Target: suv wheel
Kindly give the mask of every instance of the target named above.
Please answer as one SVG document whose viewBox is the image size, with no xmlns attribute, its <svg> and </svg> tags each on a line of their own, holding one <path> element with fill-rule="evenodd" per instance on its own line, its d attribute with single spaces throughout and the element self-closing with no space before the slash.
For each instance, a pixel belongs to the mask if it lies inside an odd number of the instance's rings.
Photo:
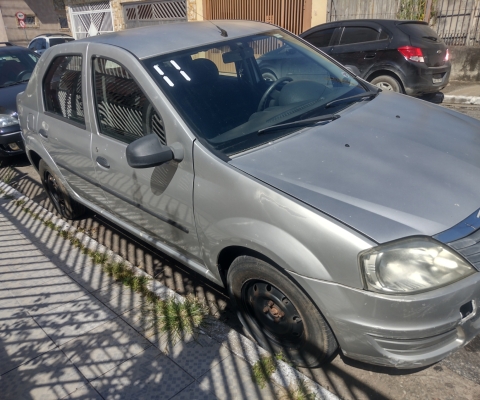
<svg viewBox="0 0 480 400">
<path fill-rule="evenodd" d="M 375 78 L 371 81 L 372 84 L 376 86 L 385 91 L 393 91 L 399 93 L 403 93 L 401 85 L 398 80 L 388 75 L 383 75 Z"/>
<path fill-rule="evenodd" d="M 78 218 L 83 215 L 85 211 L 85 207 L 81 204 L 72 199 L 59 179 L 56 175 L 44 161 L 40 159 L 39 166 L 39 172 L 43 186 L 56 210 L 62 217 L 70 220 Z"/>
<path fill-rule="evenodd" d="M 228 271 L 227 278 L 227 286 L 231 300 L 237 308 L 239 317 L 247 333 L 263 347 L 274 353 L 282 352 L 288 359 L 298 366 L 309 367 L 315 367 L 329 360 L 338 347 L 332 332 L 320 312 L 300 288 L 290 279 L 276 268 L 265 262 L 249 256 L 242 256 L 235 259 Z"/>
</svg>

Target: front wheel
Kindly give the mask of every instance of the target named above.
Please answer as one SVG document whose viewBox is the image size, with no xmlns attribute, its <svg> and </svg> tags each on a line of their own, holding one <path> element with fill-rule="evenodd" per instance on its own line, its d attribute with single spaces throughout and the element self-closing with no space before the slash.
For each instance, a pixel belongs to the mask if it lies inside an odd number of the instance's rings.
<svg viewBox="0 0 480 400">
<path fill-rule="evenodd" d="M 274 353 L 282 352 L 295 365 L 305 367 L 316 367 L 329 360 L 338 347 L 332 332 L 320 312 L 301 289 L 291 280 L 276 268 L 261 260 L 247 256 L 242 256 L 235 259 L 228 271 L 227 278 L 228 290 L 232 301 L 237 308 L 239 317 L 247 333 L 252 337 L 263 347 Z"/>
<path fill-rule="evenodd" d="M 373 79 L 371 82 L 374 85 L 385 91 L 391 91 L 399 93 L 403 93 L 402 87 L 399 81 L 396 79 L 388 75 L 382 75 L 384 76 L 379 76 Z"/>
<path fill-rule="evenodd" d="M 67 191 L 57 176 L 43 160 L 40 160 L 39 167 L 39 173 L 44 188 L 47 193 L 50 200 L 54 206 L 58 214 L 64 218 L 69 219 L 77 219 L 85 213 L 85 207 L 71 198 Z"/>
</svg>

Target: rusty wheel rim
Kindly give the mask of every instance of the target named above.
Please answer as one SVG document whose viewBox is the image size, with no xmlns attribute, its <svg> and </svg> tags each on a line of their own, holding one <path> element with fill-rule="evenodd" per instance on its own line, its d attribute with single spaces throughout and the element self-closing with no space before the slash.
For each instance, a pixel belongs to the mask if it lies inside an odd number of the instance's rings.
<svg viewBox="0 0 480 400">
<path fill-rule="evenodd" d="M 242 306 L 251 318 L 260 329 L 275 342 L 282 345 L 286 344 L 296 347 L 300 347 L 304 333 L 304 325 L 300 314 L 295 306 L 285 294 L 273 285 L 265 281 L 255 280 L 246 283 L 242 289 Z"/>
</svg>

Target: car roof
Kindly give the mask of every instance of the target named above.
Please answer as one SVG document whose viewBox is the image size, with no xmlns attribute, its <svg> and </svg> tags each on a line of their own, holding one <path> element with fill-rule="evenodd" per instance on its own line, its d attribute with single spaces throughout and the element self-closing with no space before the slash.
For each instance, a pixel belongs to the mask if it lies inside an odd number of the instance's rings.
<svg viewBox="0 0 480 400">
<path fill-rule="evenodd" d="M 382 25 L 388 27 L 392 27 L 404 24 L 408 24 L 412 23 L 417 24 L 428 25 L 428 23 L 423 21 L 409 20 L 403 20 L 381 19 L 351 19 L 347 20 L 341 20 L 320 24 L 308 29 L 307 31 L 313 30 L 320 27 L 337 26 L 344 24 L 351 24 L 374 23 Z"/>
<path fill-rule="evenodd" d="M 41 38 L 74 38 L 70 35 L 61 33 L 44 33 L 46 34 L 41 34 L 37 36 L 34 37 L 34 39 Z"/>
<path fill-rule="evenodd" d="M 7 45 L 5 46 L 0 46 L 0 53 L 7 53 L 12 52 L 12 50 L 18 51 L 18 50 L 27 52 L 32 53 L 32 51 L 24 47 L 13 45 Z"/>
<path fill-rule="evenodd" d="M 150 57 L 175 51 L 222 41 L 267 31 L 278 28 L 269 24 L 253 21 L 225 20 L 217 20 L 213 21 L 199 21 L 158 25 L 131 29 L 89 37 L 75 42 L 85 42 L 101 43 L 120 47 L 126 49 L 140 59 L 144 59 Z M 220 30 L 215 25 L 226 31 L 229 37 L 222 37 Z"/>
</svg>

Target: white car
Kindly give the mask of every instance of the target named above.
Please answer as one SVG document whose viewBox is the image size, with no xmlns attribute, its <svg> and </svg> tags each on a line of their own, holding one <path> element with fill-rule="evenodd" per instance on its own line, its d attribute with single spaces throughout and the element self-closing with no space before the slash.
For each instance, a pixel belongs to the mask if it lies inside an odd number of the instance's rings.
<svg viewBox="0 0 480 400">
<path fill-rule="evenodd" d="M 55 33 L 57 34 L 43 34 L 36 37 L 29 43 L 28 48 L 33 51 L 40 55 L 44 53 L 47 49 L 56 45 L 66 43 L 75 40 L 71 35 Z"/>
</svg>

